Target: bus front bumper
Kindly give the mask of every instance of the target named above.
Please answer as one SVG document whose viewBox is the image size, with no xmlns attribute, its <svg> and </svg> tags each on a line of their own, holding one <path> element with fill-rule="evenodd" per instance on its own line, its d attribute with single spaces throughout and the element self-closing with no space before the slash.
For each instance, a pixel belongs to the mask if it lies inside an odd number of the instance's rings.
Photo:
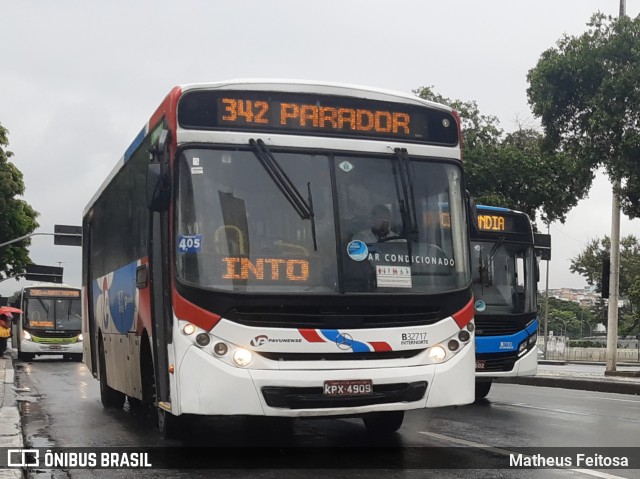
<svg viewBox="0 0 640 479">
<path fill-rule="evenodd" d="M 352 416 L 372 412 L 416 409 L 420 408 L 470 404 L 474 401 L 475 356 L 472 344 L 444 363 L 433 365 L 421 365 L 406 367 L 289 370 L 283 369 L 246 369 L 229 366 L 197 348 L 190 348 L 180 364 L 176 395 L 172 394 L 172 409 L 174 414 L 222 415 L 247 415 L 292 417 L 315 416 Z M 372 380 L 376 400 L 366 396 L 330 397 L 324 394 L 325 381 Z"/>
<path fill-rule="evenodd" d="M 29 354 L 44 355 L 82 354 L 83 354 L 83 344 L 81 340 L 74 343 L 40 343 L 27 340 L 22 340 L 20 344 L 20 352 Z"/>
<path fill-rule="evenodd" d="M 481 378 L 507 377 L 526 376 L 532 376 L 537 373 L 538 361 L 538 347 L 536 345 L 523 356 L 516 361 L 510 371 L 496 371 L 476 372 L 476 377 Z"/>
</svg>

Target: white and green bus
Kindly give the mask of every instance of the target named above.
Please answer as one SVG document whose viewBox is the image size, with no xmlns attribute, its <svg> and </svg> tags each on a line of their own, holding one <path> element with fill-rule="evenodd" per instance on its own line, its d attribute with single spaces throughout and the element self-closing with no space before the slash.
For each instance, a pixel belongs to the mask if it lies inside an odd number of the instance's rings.
<svg viewBox="0 0 640 479">
<path fill-rule="evenodd" d="M 14 319 L 12 331 L 12 345 L 18 352 L 18 358 L 24 361 L 33 360 L 35 356 L 50 355 L 62 355 L 64 359 L 70 360 L 81 361 L 83 354 L 81 329 L 82 325 L 81 312 L 81 289 L 63 284 L 42 283 L 28 286 L 22 289 L 17 307 L 22 310 L 22 314 L 14 314 Z"/>
</svg>

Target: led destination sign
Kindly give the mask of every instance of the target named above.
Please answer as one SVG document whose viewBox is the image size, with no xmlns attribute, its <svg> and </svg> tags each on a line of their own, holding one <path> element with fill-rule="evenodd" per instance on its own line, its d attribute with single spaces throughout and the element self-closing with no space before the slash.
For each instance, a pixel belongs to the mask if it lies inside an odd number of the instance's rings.
<svg viewBox="0 0 640 479">
<path fill-rule="evenodd" d="M 178 106 L 178 121 L 183 129 L 221 129 L 266 131 L 294 134 L 308 134 L 328 136 L 340 136 L 410 141 L 453 146 L 458 142 L 457 124 L 453 115 L 448 111 L 415 105 L 348 97 L 273 92 L 209 91 L 195 91 L 185 93 Z"/>
<path fill-rule="evenodd" d="M 37 297 L 52 297 L 50 296 L 59 297 L 65 297 L 80 298 L 80 291 L 76 290 L 52 289 L 30 289 L 27 293 L 28 296 Z"/>
<path fill-rule="evenodd" d="M 480 231 L 487 232 L 521 233 L 530 233 L 530 228 L 527 221 L 523 216 L 517 215 L 507 215 L 493 212 L 491 213 L 486 213 L 478 214 L 478 227 Z"/>
</svg>

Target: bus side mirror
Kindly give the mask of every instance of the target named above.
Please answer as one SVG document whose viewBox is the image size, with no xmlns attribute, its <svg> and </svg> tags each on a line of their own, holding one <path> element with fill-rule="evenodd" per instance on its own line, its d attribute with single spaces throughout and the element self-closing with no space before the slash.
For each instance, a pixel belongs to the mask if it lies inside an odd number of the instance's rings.
<svg viewBox="0 0 640 479">
<path fill-rule="evenodd" d="M 168 209 L 170 196 L 170 182 L 165 172 L 168 171 L 168 154 L 167 150 L 169 145 L 171 136 L 169 130 L 164 129 L 160 131 L 157 140 L 149 150 L 151 154 L 151 161 L 148 165 L 146 188 L 146 195 L 147 205 L 150 210 L 160 212 Z"/>
<path fill-rule="evenodd" d="M 162 165 L 159 163 L 149 163 L 148 166 L 146 188 L 146 197 L 147 205 L 150 210 L 159 212 L 164 211 L 168 208 L 170 195 L 162 170 Z"/>
<path fill-rule="evenodd" d="M 471 197 L 469 192 L 466 191 L 468 211 L 469 221 L 472 229 L 476 232 L 479 230 L 478 223 L 478 217 L 477 206 L 475 200 Z"/>
</svg>

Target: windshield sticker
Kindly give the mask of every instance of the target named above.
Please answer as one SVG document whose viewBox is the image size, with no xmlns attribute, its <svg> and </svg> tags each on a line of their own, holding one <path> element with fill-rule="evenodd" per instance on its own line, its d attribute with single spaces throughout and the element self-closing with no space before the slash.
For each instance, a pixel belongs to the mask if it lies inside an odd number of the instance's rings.
<svg viewBox="0 0 640 479">
<path fill-rule="evenodd" d="M 200 158 L 196 157 L 195 156 L 192 160 L 192 165 L 195 166 L 200 166 Z"/>
<path fill-rule="evenodd" d="M 347 246 L 347 253 L 350 258 L 355 261 L 362 261 L 368 258 L 369 254 L 367 246 L 365 243 L 359 240 L 354 240 L 349 242 Z"/>
<path fill-rule="evenodd" d="M 197 166 L 193 166 L 192 168 L 191 166 L 191 171 L 192 175 L 200 174 L 204 174 L 203 167 Z"/>
<path fill-rule="evenodd" d="M 422 265 L 445 266 L 454 267 L 455 263 L 453 259 L 438 257 L 421 256 L 413 255 L 411 256 L 403 254 L 379 253 L 371 251 L 368 255 L 367 259 L 376 263 L 382 261 L 386 262 Z"/>
<path fill-rule="evenodd" d="M 486 303 L 482 300 L 477 300 L 475 303 L 475 307 L 476 311 L 481 312 L 485 311 L 486 309 Z"/>
<path fill-rule="evenodd" d="M 384 287 L 407 288 L 412 288 L 412 281 L 411 268 L 406 266 L 383 266 L 381 265 L 376 267 L 376 271 L 377 287 Z"/>
<path fill-rule="evenodd" d="M 199 234 L 197 235 L 179 235 L 178 240 L 178 253 L 197 253 L 201 252 L 202 247 L 203 235 Z"/>
<path fill-rule="evenodd" d="M 346 161 L 343 161 L 338 165 L 340 169 L 347 173 L 351 172 L 354 168 L 354 166 L 351 162 L 344 160 Z"/>
</svg>

